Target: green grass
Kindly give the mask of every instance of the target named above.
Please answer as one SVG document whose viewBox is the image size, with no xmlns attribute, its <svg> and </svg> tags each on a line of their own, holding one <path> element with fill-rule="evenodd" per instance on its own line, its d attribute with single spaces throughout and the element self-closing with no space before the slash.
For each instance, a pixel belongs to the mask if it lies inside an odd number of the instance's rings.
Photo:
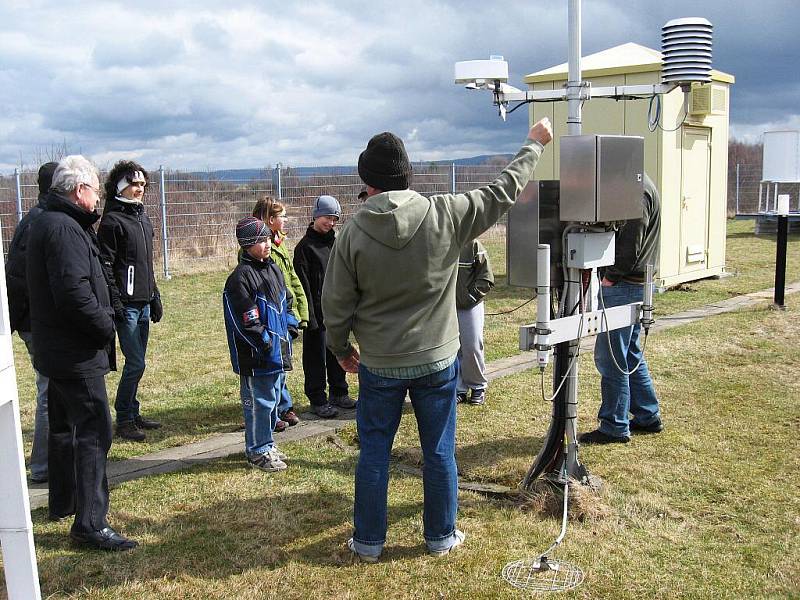
<svg viewBox="0 0 800 600">
<path fill-rule="evenodd" d="M 661 435 L 637 436 L 627 446 L 585 447 L 581 460 L 606 483 L 599 496 L 582 491 L 574 502 L 566 541 L 552 556 L 581 566 L 587 574 L 584 584 L 565 598 L 796 598 L 800 587 L 800 517 L 799 447 L 800 297 L 790 296 L 786 313 L 762 307 L 718 316 L 652 336 L 647 349 L 667 428 Z M 421 537 L 421 480 L 394 470 L 390 482 L 388 539 L 384 559 L 377 565 L 351 564 L 344 546 L 351 528 L 353 471 L 357 452 L 320 439 L 283 448 L 290 457 L 290 470 L 273 476 L 247 470 L 239 456 L 186 471 L 128 482 L 111 491 L 112 523 L 143 543 L 138 550 L 121 556 L 76 550 L 67 543 L 68 523 L 47 523 L 44 509 L 34 512 L 34 528 L 44 596 L 78 598 L 520 598 L 498 575 L 509 560 L 537 557 L 558 534 L 559 518 L 530 504 L 461 492 L 459 525 L 468 535 L 464 548 L 443 560 L 426 556 Z M 462 479 L 516 485 L 533 460 L 549 421 L 550 405 L 540 399 L 537 373 L 527 372 L 494 382 L 485 407 L 459 406 L 458 454 Z M 582 359 L 579 413 L 583 430 L 591 425 L 597 407 L 599 382 L 589 356 Z M 415 421 L 406 414 L 393 448 L 397 460 L 413 464 L 418 456 Z M 341 433 L 342 439 L 353 439 L 352 425 Z"/>
<path fill-rule="evenodd" d="M 575 563 L 586 571 L 586 583 L 566 598 L 797 598 L 800 587 L 800 485 L 797 480 L 800 382 L 800 298 L 789 295 L 787 312 L 771 311 L 765 305 L 652 335 L 647 350 L 667 428 L 660 436 L 637 436 L 629 446 L 583 448 L 581 458 L 606 484 L 600 496 L 581 492 L 573 504 L 570 531 L 555 557 Z M 143 544 L 133 553 L 113 555 L 77 550 L 67 542 L 68 523 L 48 523 L 45 509 L 33 513 L 41 582 L 46 598 L 516 598 L 520 596 L 498 578 L 503 565 L 510 560 L 537 556 L 557 536 L 560 520 L 537 503 L 487 497 L 465 491 L 460 496 L 459 526 L 469 535 L 464 550 L 440 561 L 426 556 L 421 538 L 421 481 L 393 470 L 389 501 L 390 527 L 385 559 L 377 565 L 351 564 L 343 545 L 351 529 L 353 471 L 357 453 L 320 439 L 283 448 L 290 456 L 290 470 L 273 476 L 246 470 L 242 457 L 232 457 L 182 472 L 131 481 L 112 489 L 110 521 Z M 119 459 L 229 431 L 241 422 L 237 379 L 230 370 L 222 327 L 220 295 L 226 272 L 179 277 L 162 284 L 167 317 L 154 328 L 141 395 L 145 414 L 165 421 L 165 428 L 150 434 L 146 444 L 113 443 L 112 458 Z M 493 382 L 485 407 L 459 407 L 458 460 L 463 480 L 516 486 L 532 462 L 548 425 L 551 406 L 540 398 L 538 372 L 530 371 Z M 729 222 L 728 264 L 740 272 L 736 278 L 698 282 L 656 298 L 663 314 L 771 286 L 774 239 L 753 237 L 751 222 Z M 530 306 L 510 315 L 487 319 L 489 358 L 516 354 L 517 326 L 534 315 Z M 597 410 L 599 381 L 590 357 L 581 358 L 580 424 L 590 428 Z M 529 292 L 505 287 L 501 243 L 488 239 L 499 282 L 489 301 L 489 312 L 515 307 Z M 31 436 L 33 386 L 25 348 L 15 342 L 25 438 Z M 413 416 L 405 415 L 393 450 L 396 460 L 413 465 L 420 459 Z M 796 236 L 790 249 L 788 281 L 800 279 Z M 298 370 L 288 378 L 296 401 L 302 406 L 302 373 Z M 353 425 L 340 432 L 344 440 L 354 439 Z M 107 378 L 112 399 L 118 376 Z"/>
</svg>

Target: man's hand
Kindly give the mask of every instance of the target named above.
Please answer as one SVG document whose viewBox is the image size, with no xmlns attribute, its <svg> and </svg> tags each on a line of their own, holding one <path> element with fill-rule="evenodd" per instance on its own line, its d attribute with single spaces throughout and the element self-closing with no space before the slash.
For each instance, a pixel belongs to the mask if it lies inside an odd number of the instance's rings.
<svg viewBox="0 0 800 600">
<path fill-rule="evenodd" d="M 337 358 L 340 365 L 345 372 L 352 373 L 358 373 L 360 362 L 360 355 L 357 349 L 353 346 L 351 346 L 351 350 L 349 355 L 343 358 Z"/>
<path fill-rule="evenodd" d="M 552 140 L 552 126 L 548 118 L 544 117 L 532 126 L 529 132 L 528 138 L 538 142 L 545 146 Z"/>
<path fill-rule="evenodd" d="M 610 287 L 615 285 L 613 281 L 608 280 L 605 276 L 601 281 L 601 285 L 604 287 Z"/>
</svg>

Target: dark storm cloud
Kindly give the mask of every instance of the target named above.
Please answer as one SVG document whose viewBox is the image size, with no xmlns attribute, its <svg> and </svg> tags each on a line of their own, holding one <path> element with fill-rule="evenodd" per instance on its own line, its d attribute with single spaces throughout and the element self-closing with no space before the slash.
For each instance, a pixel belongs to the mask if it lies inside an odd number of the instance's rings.
<svg viewBox="0 0 800 600">
<path fill-rule="evenodd" d="M 446 1 L 320 0 L 314 3 L 234 1 L 222 6 L 212 0 L 142 1 L 133 6 L 101 1 L 90 5 L 71 1 L 35 2 L 23 12 L 0 5 L 0 84 L 5 91 L 0 97 L 0 171 L 5 172 L 43 145 L 65 141 L 105 160 L 126 152 L 175 167 L 243 167 L 268 164 L 318 164 L 353 163 L 371 134 L 389 129 L 404 137 L 414 160 L 452 158 L 489 152 L 515 152 L 527 129 L 527 110 L 521 108 L 504 123 L 498 118 L 489 94 L 468 92 L 452 84 L 454 62 L 502 54 L 510 64 L 510 83 L 522 88 L 524 75 L 567 61 L 567 2 L 537 1 L 494 3 L 476 0 Z M 731 132 L 752 137 L 768 126 L 800 125 L 797 104 L 800 8 L 796 1 L 724 2 L 583 0 L 583 55 L 631 41 L 659 50 L 661 25 L 673 18 L 702 15 L 714 23 L 714 67 L 737 77 L 731 96 Z M 81 37 L 65 38 L 62 31 L 81 31 Z"/>
</svg>

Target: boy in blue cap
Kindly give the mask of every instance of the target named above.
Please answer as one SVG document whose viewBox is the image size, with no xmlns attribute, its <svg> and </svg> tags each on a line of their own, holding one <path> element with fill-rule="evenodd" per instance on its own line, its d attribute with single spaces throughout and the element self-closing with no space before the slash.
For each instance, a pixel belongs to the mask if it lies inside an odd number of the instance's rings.
<svg viewBox="0 0 800 600">
<path fill-rule="evenodd" d="M 350 409 L 357 404 L 349 397 L 346 375 L 333 354 L 326 346 L 326 331 L 322 309 L 322 291 L 327 264 L 335 241 L 334 227 L 341 217 L 341 206 L 333 196 L 323 195 L 316 199 L 312 212 L 313 220 L 304 236 L 298 243 L 294 252 L 294 266 L 303 286 L 308 301 L 309 317 L 308 325 L 303 334 L 303 349 L 304 391 L 310 402 L 312 411 L 320 418 L 333 418 L 339 414 L 336 407 Z M 330 394 L 326 396 L 326 382 Z"/>
</svg>

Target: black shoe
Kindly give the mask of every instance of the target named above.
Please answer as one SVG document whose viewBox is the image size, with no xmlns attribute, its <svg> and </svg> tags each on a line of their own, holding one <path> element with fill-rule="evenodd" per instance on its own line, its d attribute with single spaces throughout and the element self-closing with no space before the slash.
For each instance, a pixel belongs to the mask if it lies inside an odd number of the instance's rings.
<svg viewBox="0 0 800 600">
<path fill-rule="evenodd" d="M 581 434 L 578 438 L 579 443 L 587 445 L 596 444 L 627 443 L 631 440 L 629 436 L 612 436 L 604 433 L 598 429 L 593 431 Z"/>
<path fill-rule="evenodd" d="M 43 475 L 39 475 L 35 476 L 31 475 L 29 478 L 30 483 L 35 484 L 43 484 L 48 482 L 48 476 L 49 475 L 45 474 Z"/>
<path fill-rule="evenodd" d="M 472 405 L 484 405 L 486 396 L 484 389 L 472 389 L 469 398 L 466 402 Z"/>
<path fill-rule="evenodd" d="M 144 432 L 139 429 L 134 421 L 126 421 L 117 425 L 116 436 L 127 440 L 140 442 L 145 440 L 146 437 Z"/>
<path fill-rule="evenodd" d="M 338 414 L 338 410 L 328 403 L 320 405 L 315 405 L 311 407 L 313 412 L 318 416 L 325 419 L 332 418 L 336 417 Z"/>
<path fill-rule="evenodd" d="M 280 433 L 286 430 L 288 426 L 289 426 L 287 422 L 279 419 L 280 420 L 277 420 L 274 428 L 273 431 L 277 433 Z"/>
<path fill-rule="evenodd" d="M 629 425 L 630 430 L 640 433 L 659 433 L 664 429 L 663 423 L 660 418 L 648 425 L 641 425 L 635 422 L 636 421 L 631 421 Z"/>
<path fill-rule="evenodd" d="M 135 418 L 135 422 L 136 426 L 140 429 L 146 429 L 148 430 L 161 428 L 162 424 L 156 420 L 146 419 L 139 415 Z"/>
<path fill-rule="evenodd" d="M 467 392 L 458 392 L 456 398 L 456 402 L 459 403 L 466 403 L 467 401 Z"/>
<path fill-rule="evenodd" d="M 138 542 L 130 539 L 118 533 L 110 527 L 106 527 L 100 530 L 85 533 L 72 531 L 70 533 L 70 538 L 76 543 L 93 547 L 98 549 L 112 551 L 128 551 L 138 546 Z"/>
<path fill-rule="evenodd" d="M 335 406 L 345 409 L 353 409 L 356 405 L 356 401 L 354 400 L 346 394 L 339 396 L 330 396 L 329 403 Z"/>
</svg>

